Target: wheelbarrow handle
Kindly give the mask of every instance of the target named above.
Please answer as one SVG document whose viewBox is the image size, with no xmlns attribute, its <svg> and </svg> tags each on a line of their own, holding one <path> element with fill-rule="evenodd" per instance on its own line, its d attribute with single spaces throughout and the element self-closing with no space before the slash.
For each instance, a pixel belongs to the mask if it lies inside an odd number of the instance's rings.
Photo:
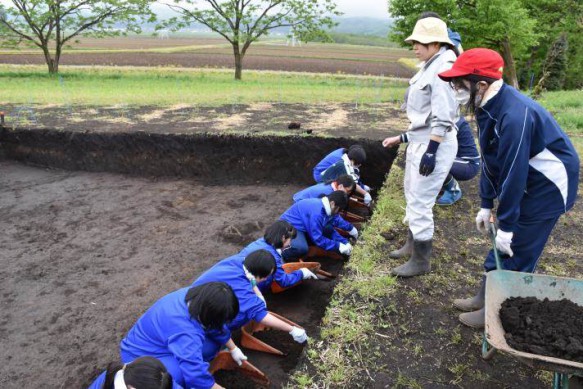
<svg viewBox="0 0 583 389">
<path fill-rule="evenodd" d="M 490 237 L 492 244 L 492 248 L 494 255 L 496 263 L 496 266 L 498 270 L 502 270 L 502 265 L 499 253 L 496 246 L 496 239 L 497 229 L 494 221 L 491 218 L 490 227 Z"/>
</svg>

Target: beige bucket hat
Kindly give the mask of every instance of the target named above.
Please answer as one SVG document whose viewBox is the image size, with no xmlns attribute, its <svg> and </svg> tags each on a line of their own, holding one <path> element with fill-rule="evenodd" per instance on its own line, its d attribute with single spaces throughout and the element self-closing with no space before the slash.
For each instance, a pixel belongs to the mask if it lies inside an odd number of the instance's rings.
<svg viewBox="0 0 583 389">
<path fill-rule="evenodd" d="M 455 46 L 448 36 L 447 26 L 445 22 L 440 19 L 431 17 L 418 20 L 411 35 L 404 41 L 410 43 L 414 41 L 424 44 L 428 44 L 434 42 L 446 43 L 450 45 Z"/>
</svg>

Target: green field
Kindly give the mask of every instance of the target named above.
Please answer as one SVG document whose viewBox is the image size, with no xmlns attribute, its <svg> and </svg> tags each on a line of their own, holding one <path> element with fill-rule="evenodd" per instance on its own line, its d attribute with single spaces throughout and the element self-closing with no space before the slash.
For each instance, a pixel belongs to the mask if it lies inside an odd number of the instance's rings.
<svg viewBox="0 0 583 389">
<path fill-rule="evenodd" d="M 195 104 L 216 105 L 238 103 L 270 102 L 293 103 L 353 102 L 367 103 L 401 101 L 406 85 L 406 81 L 377 77 L 324 74 L 313 74 L 260 71 L 246 71 L 244 81 L 234 82 L 231 70 L 203 70 L 160 68 L 139 69 L 135 68 L 66 68 L 57 76 L 47 75 L 43 66 L 22 66 L 0 65 L 0 81 L 3 86 L 0 92 L 0 104 L 81 105 L 109 106 L 118 104 L 146 106 L 169 106 L 175 104 Z"/>
</svg>

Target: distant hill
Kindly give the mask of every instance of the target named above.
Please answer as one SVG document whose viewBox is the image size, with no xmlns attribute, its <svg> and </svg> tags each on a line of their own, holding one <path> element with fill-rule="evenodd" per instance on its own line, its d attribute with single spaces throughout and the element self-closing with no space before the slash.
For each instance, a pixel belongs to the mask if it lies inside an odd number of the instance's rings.
<svg viewBox="0 0 583 389">
<path fill-rule="evenodd" d="M 331 31 L 336 33 L 358 35 L 366 35 L 382 37 L 386 37 L 393 23 L 391 19 L 386 19 L 366 17 L 341 17 L 334 20 L 339 24 Z"/>
</svg>

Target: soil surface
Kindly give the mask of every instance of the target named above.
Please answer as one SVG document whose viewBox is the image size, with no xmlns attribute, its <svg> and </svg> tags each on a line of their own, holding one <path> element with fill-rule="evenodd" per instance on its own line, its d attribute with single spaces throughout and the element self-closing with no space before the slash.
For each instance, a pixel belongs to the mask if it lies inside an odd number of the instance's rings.
<svg viewBox="0 0 583 389">
<path fill-rule="evenodd" d="M 276 134 L 327 136 L 381 140 L 388 136 L 399 133 L 407 128 L 408 121 L 404 112 L 399 108 L 400 102 L 393 103 L 363 104 L 287 104 L 279 103 L 229 104 L 218 106 L 205 106 L 179 105 L 167 107 L 149 106 L 144 107 L 122 106 L 103 107 L 77 106 L 2 105 L 0 109 L 6 113 L 6 126 L 10 128 L 42 128 L 78 132 L 104 133 L 127 132 L 142 132 L 160 134 L 228 133 L 246 135 Z M 289 130 L 288 125 L 293 122 L 301 124 L 299 129 Z"/>
<path fill-rule="evenodd" d="M 0 325 L 4 361 L 0 367 L 0 388 L 36 387 L 59 388 L 83 388 L 112 361 L 117 360 L 119 341 L 143 312 L 158 299 L 170 292 L 186 285 L 217 261 L 239 251 L 244 245 L 261 236 L 263 227 L 277 218 L 291 202 L 291 196 L 301 185 L 272 185 L 261 183 L 250 185 L 205 185 L 191 180 L 138 178 L 104 173 L 90 173 L 40 169 L 0 159 L 0 259 L 0 307 L 2 314 Z M 315 319 L 311 310 L 308 315 L 288 315 L 302 326 Z M 242 234 L 235 242 L 224 233 L 236 229 Z M 283 382 L 284 373 L 271 378 L 275 382 Z M 269 362 L 260 362 L 249 356 L 254 364 L 263 366 Z M 285 315 L 275 304 L 270 309 Z M 318 325 L 314 321 L 311 331 Z"/>
<path fill-rule="evenodd" d="M 511 298 L 503 302 L 500 312 L 500 318 L 505 332 L 505 337 L 509 345 L 517 350 L 545 356 L 549 356 L 583 363 L 583 308 L 569 300 L 551 301 L 546 298 L 542 301 L 534 297 L 520 298 Z"/>
<path fill-rule="evenodd" d="M 398 62 L 378 61 L 369 61 L 327 58 L 277 57 L 266 55 L 246 55 L 243 68 L 250 70 L 264 70 L 324 73 L 389 76 L 403 78 L 410 78 L 415 72 Z M 142 52 L 108 53 L 85 53 L 81 54 L 65 53 L 61 58 L 60 65 L 82 65 L 91 66 L 95 65 L 114 66 L 164 66 L 202 68 L 223 68 L 230 69 L 234 68 L 233 53 L 213 53 L 197 51 L 195 52 L 161 53 Z M 42 54 L 2 54 L 0 58 L 0 63 L 13 64 L 27 64 L 44 65 L 45 61 Z"/>
</svg>

